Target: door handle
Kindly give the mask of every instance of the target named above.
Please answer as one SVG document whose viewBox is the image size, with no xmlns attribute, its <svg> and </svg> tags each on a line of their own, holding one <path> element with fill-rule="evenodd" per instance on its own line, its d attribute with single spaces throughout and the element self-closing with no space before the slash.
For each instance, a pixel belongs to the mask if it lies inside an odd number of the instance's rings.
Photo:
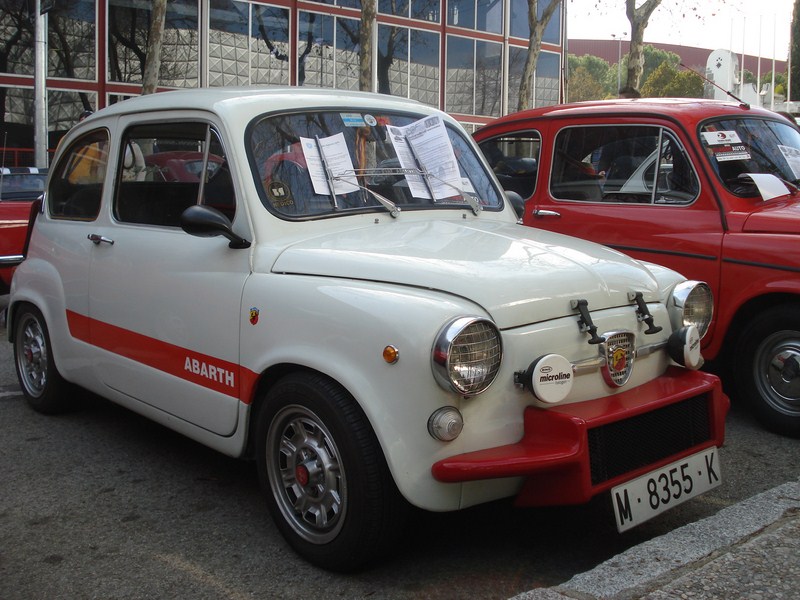
<svg viewBox="0 0 800 600">
<path fill-rule="evenodd" d="M 86 237 L 96 245 L 98 245 L 102 242 L 110 245 L 114 245 L 114 240 L 98 234 L 90 234 Z"/>
<path fill-rule="evenodd" d="M 535 209 L 533 212 L 534 219 L 535 218 L 558 217 L 559 219 L 561 216 L 559 212 L 550 210 L 542 209 Z"/>
</svg>

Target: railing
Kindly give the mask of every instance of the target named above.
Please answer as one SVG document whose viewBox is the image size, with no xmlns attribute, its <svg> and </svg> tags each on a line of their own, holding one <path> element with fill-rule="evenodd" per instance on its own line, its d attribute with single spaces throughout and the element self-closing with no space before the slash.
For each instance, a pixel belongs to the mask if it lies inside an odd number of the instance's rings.
<svg viewBox="0 0 800 600">
<path fill-rule="evenodd" d="M 7 148 L 0 147 L 0 166 L 5 167 L 28 167 L 37 166 L 35 163 L 35 150 L 31 148 L 5 147 Z M 48 149 L 48 163 L 55 151 L 54 149 Z"/>
</svg>

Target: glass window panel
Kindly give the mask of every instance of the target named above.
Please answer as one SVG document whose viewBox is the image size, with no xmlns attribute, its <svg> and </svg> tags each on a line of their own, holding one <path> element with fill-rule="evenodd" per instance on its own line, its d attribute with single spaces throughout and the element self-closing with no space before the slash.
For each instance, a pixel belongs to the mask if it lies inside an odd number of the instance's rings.
<svg viewBox="0 0 800 600">
<path fill-rule="evenodd" d="M 359 90 L 359 52 L 360 20 L 337 17 L 336 22 L 336 89 Z"/>
<path fill-rule="evenodd" d="M 525 62 L 527 55 L 527 48 L 523 48 L 515 46 L 509 46 L 509 68 L 507 90 L 508 88 L 508 112 L 514 112 L 518 109 L 519 91 Z"/>
<path fill-rule="evenodd" d="M 0 6 L 0 48 L 3 54 L 4 61 L 0 61 L 0 71 L 7 73 L 21 75 L 34 75 L 33 36 L 33 24 L 28 20 L 26 2 L 3 2 Z"/>
<path fill-rule="evenodd" d="M 288 85 L 290 81 L 289 76 L 289 10 L 280 8 L 253 4 L 252 9 L 251 38 L 251 80 L 253 84 L 282 85 Z"/>
<path fill-rule="evenodd" d="M 23 148 L 30 149 L 34 148 L 33 122 L 34 108 L 34 94 L 32 89 L 0 87 L 0 107 L 3 111 L 3 126 L 1 146 L 8 148 Z M 33 154 L 21 162 L 22 158 L 9 157 L 6 162 L 15 166 L 24 166 L 33 165 Z"/>
<path fill-rule="evenodd" d="M 299 16 L 298 47 L 298 55 L 297 59 L 298 69 L 298 85 L 305 85 L 319 87 L 334 87 L 334 62 L 333 58 L 334 38 L 334 20 L 331 16 L 305 12 L 301 12 Z"/>
<path fill-rule="evenodd" d="M 339 6 L 351 8 L 361 9 L 361 0 L 337 0 L 337 3 Z"/>
<path fill-rule="evenodd" d="M 535 75 L 535 90 L 534 99 L 536 107 L 553 105 L 559 103 L 560 59 L 560 55 L 556 53 L 542 51 L 539 55 Z"/>
<path fill-rule="evenodd" d="M 458 113 L 473 114 L 474 106 L 474 89 L 475 85 L 474 74 L 475 63 L 474 58 L 474 40 L 453 36 L 448 36 L 447 41 L 446 107 L 446 111 Z"/>
<path fill-rule="evenodd" d="M 110 80 L 127 83 L 142 83 L 150 21 L 152 3 L 141 0 L 108 0 L 108 76 Z M 162 49 L 162 56 L 159 83 L 166 86 L 189 87 L 198 86 L 198 21 L 196 0 L 174 0 L 168 3 Z"/>
<path fill-rule="evenodd" d="M 247 85 L 249 81 L 249 3 L 231 0 L 211 0 L 209 19 L 209 45 L 208 56 L 209 86 L 228 86 Z"/>
<path fill-rule="evenodd" d="M 403 97 L 408 97 L 408 49 L 409 29 L 400 27 L 383 25 L 379 25 L 378 36 L 378 63 L 377 67 L 378 87 L 378 92 Z"/>
<path fill-rule="evenodd" d="M 510 0 L 510 32 L 511 36 L 528 39 L 530 34 L 530 30 L 528 24 L 528 5 L 527 0 Z"/>
<path fill-rule="evenodd" d="M 102 129 L 90 133 L 77 141 L 64 153 L 56 166 L 48 187 L 47 203 L 51 217 L 79 220 L 94 220 L 99 213 L 101 195 L 106 176 L 108 157 L 108 136 L 106 130 Z"/>
<path fill-rule="evenodd" d="M 475 114 L 494 116 L 500 116 L 502 109 L 502 94 L 503 90 L 502 71 L 502 44 L 479 41 L 476 44 L 475 81 Z"/>
<path fill-rule="evenodd" d="M 50 146 L 55 147 L 57 140 L 79 121 L 82 113 L 88 110 L 94 112 L 97 106 L 97 97 L 95 93 L 48 90 L 47 96 L 48 118 L 48 129 L 55 134 L 56 140 L 51 140 Z"/>
<path fill-rule="evenodd" d="M 477 0 L 477 30 L 493 33 L 501 33 L 503 29 L 503 0 Z"/>
<path fill-rule="evenodd" d="M 510 34 L 513 36 L 528 39 L 530 35 L 530 30 L 528 26 L 528 5 L 527 0 L 511 0 L 510 11 Z M 548 43 L 558 44 L 560 40 L 562 7 L 560 6 L 556 10 L 548 23 L 543 34 L 543 42 Z M 538 5 L 538 15 L 540 18 L 549 3 L 541 2 Z"/>
<path fill-rule="evenodd" d="M 402 16 L 409 16 L 409 4 L 408 0 L 378 0 L 378 8 L 380 13 Z"/>
<path fill-rule="evenodd" d="M 75 79 L 94 80 L 96 76 L 96 27 L 95 2 L 88 0 L 78 0 L 68 3 L 57 3 L 54 9 L 48 13 L 48 76 Z"/>
<path fill-rule="evenodd" d="M 417 100 L 434 107 L 439 107 L 439 82 L 440 78 L 439 59 L 439 35 L 435 33 L 416 30 L 411 30 L 410 59 L 410 98 Z"/>
<path fill-rule="evenodd" d="M 412 0 L 411 9 L 411 18 L 433 22 L 439 22 L 440 18 L 441 0 Z"/>
<path fill-rule="evenodd" d="M 448 24 L 455 26 L 467 28 L 475 28 L 475 0 L 451 0 L 448 4 Z"/>
</svg>

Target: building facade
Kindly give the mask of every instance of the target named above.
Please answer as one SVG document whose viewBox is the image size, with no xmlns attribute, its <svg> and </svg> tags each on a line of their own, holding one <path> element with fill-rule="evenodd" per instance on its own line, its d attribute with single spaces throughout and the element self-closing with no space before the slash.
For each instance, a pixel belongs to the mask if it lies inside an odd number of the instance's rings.
<svg viewBox="0 0 800 600">
<path fill-rule="evenodd" d="M 211 86 L 306 86 L 358 90 L 361 14 L 361 0 L 168 0 L 159 90 Z M 445 110 L 472 128 L 515 109 L 529 39 L 528 0 L 379 0 L 372 59 L 374 91 L 413 99 Z M 46 32 L 46 93 L 48 144 L 52 148 L 85 110 L 94 110 L 140 93 L 153 3 L 143 0 L 56 0 L 41 21 Z M 34 24 L 27 11 L 28 0 L 0 0 L 0 137 L 0 145 L 10 149 L 32 146 L 34 105 Z M 562 5 L 547 26 L 534 80 L 533 97 L 536 107 L 560 101 L 565 14 Z"/>
</svg>

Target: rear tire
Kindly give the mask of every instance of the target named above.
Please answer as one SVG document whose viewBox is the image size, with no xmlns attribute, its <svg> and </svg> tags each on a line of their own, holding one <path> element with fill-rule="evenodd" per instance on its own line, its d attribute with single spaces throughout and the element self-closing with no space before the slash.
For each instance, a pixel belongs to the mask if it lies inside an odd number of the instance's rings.
<svg viewBox="0 0 800 600">
<path fill-rule="evenodd" d="M 259 479 L 266 493 L 269 508 L 279 530 L 296 552 L 315 565 L 330 570 L 343 572 L 356 570 L 382 557 L 395 546 L 408 511 L 408 506 L 397 490 L 376 437 L 366 417 L 354 399 L 334 381 L 318 374 L 296 373 L 283 378 L 270 390 L 258 415 L 256 438 Z"/>
<path fill-rule="evenodd" d="M 38 412 L 45 414 L 58 414 L 70 409 L 71 386 L 59 375 L 52 353 L 52 348 L 46 323 L 40 311 L 32 305 L 24 304 L 17 309 L 14 320 L 14 357 L 17 376 L 23 393 L 29 405 Z"/>
<path fill-rule="evenodd" d="M 738 396 L 749 405 L 754 414 L 764 427 L 774 432 L 800 438 L 800 310 L 798 306 L 782 305 L 767 310 L 753 318 L 743 329 L 735 349 L 733 379 L 735 383 L 734 395 Z"/>
</svg>

